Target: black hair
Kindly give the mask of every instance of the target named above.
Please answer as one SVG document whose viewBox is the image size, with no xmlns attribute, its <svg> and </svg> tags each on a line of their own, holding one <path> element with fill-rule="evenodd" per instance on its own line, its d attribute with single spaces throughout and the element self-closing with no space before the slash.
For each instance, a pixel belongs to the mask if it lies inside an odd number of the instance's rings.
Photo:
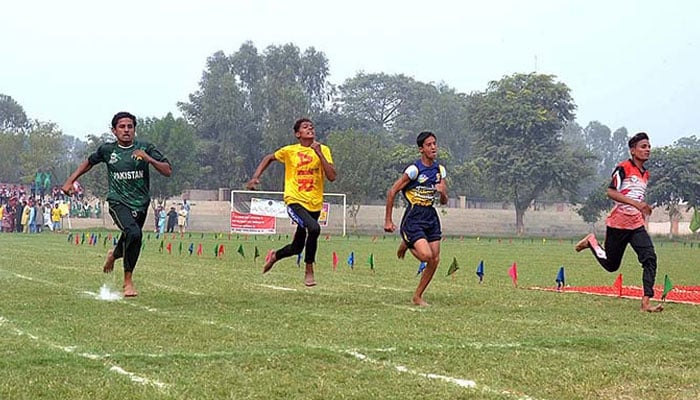
<svg viewBox="0 0 700 400">
<path fill-rule="evenodd" d="M 638 132 L 628 140 L 628 146 L 630 149 L 636 146 L 637 143 L 643 140 L 649 140 L 648 134 L 645 132 Z"/>
<path fill-rule="evenodd" d="M 298 132 L 300 127 L 302 123 L 307 122 L 314 124 L 313 123 L 310 119 L 306 118 L 299 118 L 295 123 L 293 128 L 295 133 Z"/>
<path fill-rule="evenodd" d="M 114 115 L 111 122 L 112 128 L 116 128 L 117 123 L 119 119 L 126 118 L 128 118 L 132 120 L 134 126 L 135 128 L 137 124 L 135 115 L 125 111 L 121 111 Z"/>
<path fill-rule="evenodd" d="M 435 134 L 429 131 L 422 131 L 417 137 L 416 142 L 418 147 L 422 147 L 425 140 L 429 138 L 430 137 L 436 138 Z"/>
</svg>

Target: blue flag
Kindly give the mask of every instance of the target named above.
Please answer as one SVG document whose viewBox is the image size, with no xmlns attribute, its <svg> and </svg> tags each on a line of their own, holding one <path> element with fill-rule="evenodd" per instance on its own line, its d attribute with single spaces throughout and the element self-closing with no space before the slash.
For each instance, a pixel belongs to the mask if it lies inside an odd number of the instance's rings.
<svg viewBox="0 0 700 400">
<path fill-rule="evenodd" d="M 480 285 L 483 281 L 484 273 L 484 265 L 483 260 L 481 260 L 477 267 L 476 271 L 476 275 L 479 277 L 479 281 Z"/>
<path fill-rule="evenodd" d="M 297 255 L 297 259 L 296 261 L 297 267 L 300 267 L 300 265 L 302 257 L 302 253 L 300 253 Z"/>
<path fill-rule="evenodd" d="M 193 255 L 192 254 L 194 250 L 194 243 L 191 242 L 188 248 L 189 255 Z"/>
<path fill-rule="evenodd" d="M 556 278 L 557 286 L 557 290 L 559 290 L 564 286 L 565 282 L 565 275 L 564 268 L 562 265 L 559 270 Z"/>
<path fill-rule="evenodd" d="M 353 269 L 354 269 L 354 252 L 351 252 L 347 260 L 347 262 L 350 268 Z"/>
<path fill-rule="evenodd" d="M 418 268 L 417 274 L 416 276 L 420 275 L 423 271 L 426 268 L 427 264 L 426 262 L 421 262 Z"/>
</svg>

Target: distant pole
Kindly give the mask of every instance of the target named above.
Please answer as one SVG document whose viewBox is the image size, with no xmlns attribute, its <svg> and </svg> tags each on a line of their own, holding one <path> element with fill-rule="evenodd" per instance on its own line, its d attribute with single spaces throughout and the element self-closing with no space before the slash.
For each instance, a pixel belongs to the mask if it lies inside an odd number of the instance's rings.
<svg viewBox="0 0 700 400">
<path fill-rule="evenodd" d="M 538 62 L 537 55 L 534 55 L 534 72 L 537 72 L 538 66 Z"/>
</svg>

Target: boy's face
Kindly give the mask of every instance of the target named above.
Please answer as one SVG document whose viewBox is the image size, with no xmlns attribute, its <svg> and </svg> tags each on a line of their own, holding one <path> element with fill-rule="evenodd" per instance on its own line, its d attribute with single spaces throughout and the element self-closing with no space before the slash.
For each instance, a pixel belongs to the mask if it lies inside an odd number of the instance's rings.
<svg viewBox="0 0 700 400">
<path fill-rule="evenodd" d="M 128 145 L 132 144 L 134 139 L 135 133 L 135 127 L 133 122 L 131 118 L 126 117 L 118 119 L 116 126 L 112 130 L 112 131 L 120 145 Z"/>
<path fill-rule="evenodd" d="M 315 135 L 315 132 L 314 127 L 312 122 L 311 122 L 306 121 L 301 123 L 297 132 L 295 132 L 295 136 L 299 139 L 314 139 Z"/>
<path fill-rule="evenodd" d="M 431 136 L 424 141 L 422 146 L 419 148 L 419 152 L 423 155 L 432 160 L 435 160 L 437 157 L 437 148 L 438 150 L 436 138 Z"/>
<path fill-rule="evenodd" d="M 633 159 L 637 159 L 641 161 L 646 161 L 650 158 L 651 146 L 648 140 L 644 139 L 636 143 L 634 147 L 630 148 L 630 153 Z"/>
</svg>

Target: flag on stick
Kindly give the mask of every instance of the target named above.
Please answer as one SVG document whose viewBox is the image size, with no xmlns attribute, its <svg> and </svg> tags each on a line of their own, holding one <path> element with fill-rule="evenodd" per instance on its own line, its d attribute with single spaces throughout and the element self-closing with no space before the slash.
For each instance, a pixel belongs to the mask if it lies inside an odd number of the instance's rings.
<svg viewBox="0 0 700 400">
<path fill-rule="evenodd" d="M 178 251 L 181 256 L 182 253 L 182 242 L 179 242 Z"/>
<path fill-rule="evenodd" d="M 618 296 L 621 297 L 622 295 L 623 282 L 623 278 L 622 274 L 619 274 L 615 281 L 613 285 L 614 288 L 618 290 Z"/>
<path fill-rule="evenodd" d="M 199 245 L 198 243 L 198 247 L 196 253 L 199 257 L 200 256 L 203 254 L 203 250 L 201 242 Z"/>
<path fill-rule="evenodd" d="M 354 252 L 351 252 L 347 260 L 347 263 L 351 269 L 354 269 Z"/>
<path fill-rule="evenodd" d="M 508 272 L 512 280 L 514 287 L 517 287 L 518 276 L 517 269 L 517 265 L 515 261 L 509 269 Z"/>
<path fill-rule="evenodd" d="M 371 270 L 374 270 L 374 262 L 373 253 L 370 253 L 368 260 L 369 265 Z"/>
<path fill-rule="evenodd" d="M 166 247 L 166 248 L 168 252 L 168 254 L 171 254 L 172 250 L 172 246 L 171 242 L 169 242 Z"/>
<path fill-rule="evenodd" d="M 555 282 L 556 280 L 557 286 L 557 290 L 561 290 L 561 289 L 565 284 L 565 275 L 564 268 L 562 265 L 559 270 Z"/>
<path fill-rule="evenodd" d="M 665 301 L 667 294 L 673 289 L 673 285 L 668 275 L 666 273 L 664 280 L 664 289 L 662 294 L 661 299 Z"/>
<path fill-rule="evenodd" d="M 484 273 L 484 265 L 483 260 L 481 260 L 477 267 L 476 272 L 476 274 L 479 278 L 479 283 L 480 285 L 483 281 Z"/>
<path fill-rule="evenodd" d="M 300 267 L 300 265 L 302 257 L 302 253 L 300 253 L 297 255 L 296 262 L 297 267 Z"/>
<path fill-rule="evenodd" d="M 80 244 L 80 239 L 79 235 L 76 235 L 75 238 L 75 244 L 78 245 Z"/>
<path fill-rule="evenodd" d="M 218 251 L 218 257 L 223 257 L 225 253 L 225 249 L 223 244 L 219 244 Z"/>
<path fill-rule="evenodd" d="M 449 267 L 447 272 L 447 276 L 449 276 L 455 273 L 459 268 L 457 262 L 456 257 L 453 257 L 453 260 Z"/>
<path fill-rule="evenodd" d="M 255 246 L 254 249 L 254 263 L 256 260 L 260 255 L 259 250 L 257 246 Z"/>
<path fill-rule="evenodd" d="M 333 250 L 332 257 L 332 265 L 333 271 L 335 271 L 337 270 L 338 258 L 337 253 L 334 251 Z"/>
<path fill-rule="evenodd" d="M 162 252 L 164 248 L 164 242 L 162 239 L 160 242 L 159 248 L 159 252 Z"/>
<path fill-rule="evenodd" d="M 697 205 L 694 208 L 693 216 L 690 223 L 689 227 L 692 232 L 697 232 L 700 228 L 700 210 Z"/>
<path fill-rule="evenodd" d="M 191 242 L 189 245 L 188 250 L 190 257 L 193 253 L 194 251 L 194 243 Z"/>
<path fill-rule="evenodd" d="M 427 264 L 426 262 L 421 262 L 419 265 L 418 270 L 416 276 L 420 275 L 423 271 L 426 268 Z"/>
<path fill-rule="evenodd" d="M 240 244 L 237 250 L 237 253 L 241 255 L 244 259 L 245 258 L 244 249 L 242 244 Z"/>
</svg>

